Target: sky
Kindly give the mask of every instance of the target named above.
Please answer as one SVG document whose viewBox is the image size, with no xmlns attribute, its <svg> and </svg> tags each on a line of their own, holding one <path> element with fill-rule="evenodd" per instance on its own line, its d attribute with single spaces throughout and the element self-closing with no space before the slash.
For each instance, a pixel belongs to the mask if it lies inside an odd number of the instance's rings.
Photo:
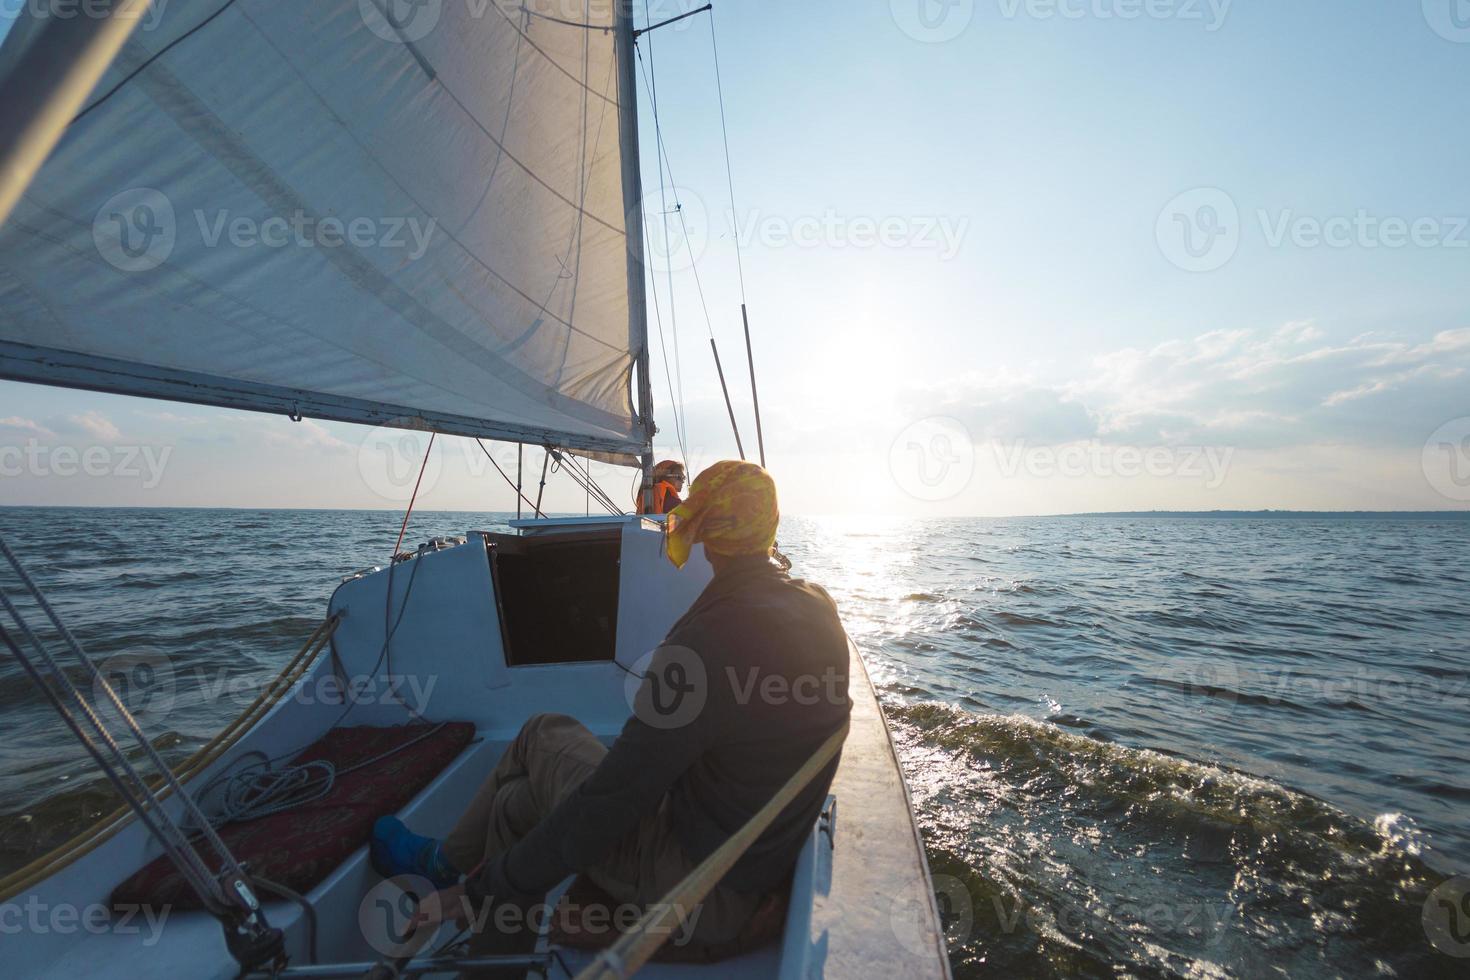
<svg viewBox="0 0 1470 980">
<path fill-rule="evenodd" d="M 669 350 L 653 342 L 660 455 L 686 456 L 693 471 L 736 452 L 707 341 L 719 341 L 748 455 L 756 444 L 740 323 L 739 243 L 769 461 L 788 513 L 1000 515 L 1167 509 L 1435 510 L 1470 506 L 1470 135 L 1462 103 L 1470 65 L 1470 4 L 1463 0 L 1244 2 L 1240 0 L 739 0 L 715 10 L 735 201 L 731 213 L 707 13 L 644 36 L 659 86 L 659 117 L 689 239 L 712 318 L 707 329 L 691 273 L 677 257 L 670 325 L 668 279 L 656 278 Z M 417 434 L 390 441 L 359 427 L 0 382 L 0 503 L 260 507 L 403 507 L 426 441 Z M 513 509 L 515 499 L 472 442 L 439 439 L 417 506 L 434 509 Z M 585 498 L 564 475 L 552 475 L 546 504 L 581 511 Z M 645 188 L 657 188 L 650 106 L 641 106 Z M 630 471 L 598 466 L 599 481 L 619 500 L 629 497 Z M 653 21 L 698 5 L 659 0 L 648 8 Z M 515 466 L 514 448 L 496 448 L 502 466 Z M 539 476 L 540 451 L 527 451 L 526 468 Z"/>
</svg>

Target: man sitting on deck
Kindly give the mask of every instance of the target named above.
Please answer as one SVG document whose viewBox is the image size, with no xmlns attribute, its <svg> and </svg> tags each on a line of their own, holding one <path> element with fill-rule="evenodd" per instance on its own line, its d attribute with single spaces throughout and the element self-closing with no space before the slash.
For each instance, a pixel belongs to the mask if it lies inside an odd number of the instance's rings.
<svg viewBox="0 0 1470 980">
<path fill-rule="evenodd" d="M 668 556 L 681 568 L 695 543 L 703 543 L 715 576 L 652 657 L 630 717 L 610 749 L 570 716 L 543 714 L 528 720 L 443 843 L 410 833 L 397 818 L 385 817 L 375 826 L 372 855 L 380 874 L 421 874 L 443 890 L 421 902 L 418 920 L 431 926 L 445 918 L 486 922 L 486 902 L 531 904 L 575 870 L 620 902 L 644 907 L 657 902 L 761 809 L 848 718 L 848 643 L 833 601 L 822 587 L 789 577 L 771 558 L 779 515 L 774 484 L 766 470 L 752 463 L 723 461 L 700 473 L 687 501 L 672 513 L 667 534 Z M 683 934 L 704 947 L 735 941 L 765 895 L 782 888 L 827 796 L 838 762 L 834 757 L 745 852 L 696 910 L 687 910 Z"/>
</svg>

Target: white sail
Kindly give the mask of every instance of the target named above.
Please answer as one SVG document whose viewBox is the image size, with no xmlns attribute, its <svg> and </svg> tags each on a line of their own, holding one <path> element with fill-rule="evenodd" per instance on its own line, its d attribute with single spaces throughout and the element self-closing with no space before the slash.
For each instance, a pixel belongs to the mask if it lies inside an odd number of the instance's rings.
<svg viewBox="0 0 1470 980">
<path fill-rule="evenodd" d="M 631 400 L 632 369 L 646 342 L 637 297 L 643 283 L 625 217 L 636 204 L 636 168 L 625 192 L 624 147 L 632 148 L 629 112 L 620 113 L 618 44 L 613 3 L 506 0 L 217 0 L 154 4 L 0 231 L 0 377 L 237 407 L 539 442 L 629 458 L 649 444 Z"/>
</svg>

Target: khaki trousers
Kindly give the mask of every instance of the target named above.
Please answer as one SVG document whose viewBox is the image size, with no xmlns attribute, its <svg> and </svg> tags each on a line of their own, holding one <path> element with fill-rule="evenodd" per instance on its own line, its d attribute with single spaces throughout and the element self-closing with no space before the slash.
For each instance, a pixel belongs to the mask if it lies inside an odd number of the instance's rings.
<svg viewBox="0 0 1470 980">
<path fill-rule="evenodd" d="M 459 870 L 469 871 L 488 858 L 499 856 L 524 837 L 595 770 L 608 750 L 581 723 L 563 714 L 540 714 L 527 721 L 445 841 L 445 853 Z M 672 832 L 666 799 L 657 810 L 621 839 L 609 854 L 582 872 L 618 902 L 642 908 L 659 901 L 695 867 Z M 683 936 L 700 944 L 726 943 L 736 937 L 762 899 L 718 885 L 696 909 L 684 910 Z"/>
</svg>

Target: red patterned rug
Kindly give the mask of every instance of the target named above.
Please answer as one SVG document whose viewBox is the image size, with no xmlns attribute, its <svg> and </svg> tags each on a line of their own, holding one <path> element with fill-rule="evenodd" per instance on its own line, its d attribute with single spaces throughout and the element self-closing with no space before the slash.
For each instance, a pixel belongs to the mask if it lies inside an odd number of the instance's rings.
<svg viewBox="0 0 1470 980">
<path fill-rule="evenodd" d="M 222 827 L 219 835 L 239 862 L 248 863 L 252 873 L 305 894 L 368 840 L 373 824 L 381 816 L 396 813 L 441 772 L 472 740 L 476 728 L 469 722 L 449 722 L 425 737 L 430 725 L 336 728 L 295 757 L 294 764 L 325 759 L 340 771 L 331 792 L 320 800 L 288 811 Z M 202 908 L 198 897 L 179 875 L 167 857 L 161 856 L 120 884 L 111 895 L 114 904 L 169 906 L 179 910 Z M 355 764 L 378 756 L 417 738 L 421 740 L 354 772 L 339 774 Z"/>
</svg>

